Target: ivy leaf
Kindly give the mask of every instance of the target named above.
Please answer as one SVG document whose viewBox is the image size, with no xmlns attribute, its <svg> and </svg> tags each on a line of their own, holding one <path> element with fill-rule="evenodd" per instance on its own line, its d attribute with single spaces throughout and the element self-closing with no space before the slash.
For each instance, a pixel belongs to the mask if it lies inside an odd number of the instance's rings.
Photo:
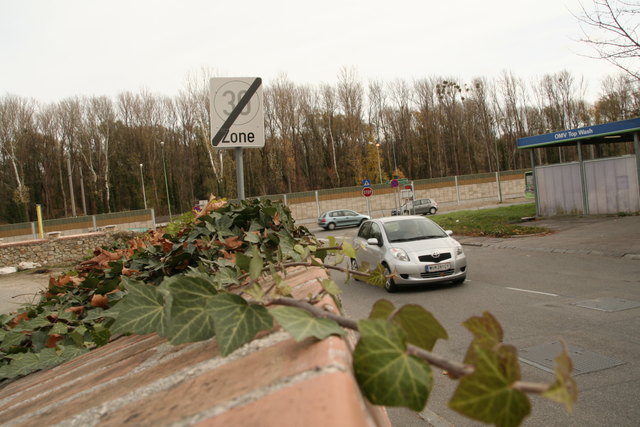
<svg viewBox="0 0 640 427">
<path fill-rule="evenodd" d="M 166 336 L 164 304 L 164 298 L 160 291 L 154 286 L 123 277 L 123 283 L 126 287 L 128 294 L 117 304 L 118 316 L 111 328 L 112 333 L 128 333 L 145 334 L 155 332 L 162 336 Z"/>
<path fill-rule="evenodd" d="M 374 404 L 388 406 L 403 406 L 418 411 L 424 408 L 432 386 L 432 379 L 431 370 L 428 364 L 416 357 L 406 354 L 407 335 L 400 327 L 384 320 L 376 319 L 372 320 L 359 320 L 358 325 L 361 336 L 353 355 L 354 371 L 361 389 L 368 399 Z"/>
<path fill-rule="evenodd" d="M 256 246 L 253 246 L 252 251 L 253 255 L 250 262 L 250 278 L 254 279 L 258 278 L 262 272 L 264 262 L 262 256 L 258 250 Z"/>
<path fill-rule="evenodd" d="M 21 332 L 17 331 L 10 331 L 6 332 L 0 344 L 0 349 L 7 350 L 13 346 L 17 346 L 23 342 L 28 337 Z"/>
<path fill-rule="evenodd" d="M 386 277 L 384 273 L 384 268 L 382 264 L 378 264 L 375 269 L 369 272 L 370 276 L 359 276 L 359 280 L 360 280 L 378 287 L 383 287 L 386 281 Z"/>
<path fill-rule="evenodd" d="M 58 348 L 46 348 L 38 353 L 20 353 L 8 356 L 12 359 L 11 363 L 0 368 L 0 378 L 12 378 L 23 375 L 26 375 L 34 371 L 48 369 L 87 352 L 88 350 L 83 348 L 71 346 L 66 346 Z"/>
<path fill-rule="evenodd" d="M 111 335 L 111 331 L 107 328 L 100 324 L 95 324 L 93 330 L 91 331 L 91 335 L 94 342 L 99 346 L 105 345 L 109 342 Z"/>
<path fill-rule="evenodd" d="M 474 340 L 470 345 L 463 361 L 468 364 L 475 364 L 475 348 L 479 347 L 481 348 L 490 349 L 503 341 L 503 330 L 500 324 L 494 316 L 488 312 L 484 312 L 482 316 L 474 316 L 465 321 L 463 324 L 474 336 Z"/>
<path fill-rule="evenodd" d="M 356 252 L 352 245 L 348 242 L 346 242 L 346 241 L 342 243 L 342 248 L 343 254 L 347 257 L 352 258 L 356 258 Z"/>
<path fill-rule="evenodd" d="M 250 231 L 245 234 L 244 241 L 252 243 L 256 243 L 256 244 L 261 242 L 261 239 L 259 233 L 254 231 Z"/>
<path fill-rule="evenodd" d="M 326 279 L 321 282 L 322 287 L 325 291 L 331 295 L 336 296 L 343 292 L 342 291 L 336 283 L 336 282 L 330 279 Z"/>
<path fill-rule="evenodd" d="M 457 388 L 449 404 L 450 408 L 470 418 L 487 423 L 491 423 L 501 426 L 518 426 L 531 410 L 530 402 L 525 394 L 510 387 L 513 383 L 519 379 L 519 368 L 516 351 L 512 346 L 501 346 L 497 352 L 476 345 L 474 352 L 476 361 L 474 373 L 461 379 Z"/>
<path fill-rule="evenodd" d="M 239 252 L 235 252 L 236 265 L 242 270 L 240 271 L 248 272 L 250 269 L 251 258 L 243 253 Z"/>
<path fill-rule="evenodd" d="M 405 305 L 396 311 L 395 307 L 392 302 L 383 299 L 375 303 L 370 314 L 369 319 L 377 319 L 390 320 L 402 328 L 407 334 L 408 342 L 424 349 L 431 351 L 438 339 L 448 339 L 448 334 L 444 328 L 432 314 L 421 306 L 412 304 Z M 392 314 L 394 316 L 389 319 Z"/>
<path fill-rule="evenodd" d="M 561 341 L 562 345 L 562 351 L 555 359 L 555 374 L 556 380 L 549 390 L 548 390 L 541 395 L 547 398 L 559 402 L 565 406 L 567 412 L 572 413 L 573 405 L 577 399 L 577 385 L 574 378 L 571 376 L 572 368 L 572 362 L 570 358 L 564 341 Z"/>
<path fill-rule="evenodd" d="M 266 308 L 260 305 L 250 305 L 240 296 L 233 294 L 218 294 L 209 301 L 209 307 L 211 308 L 215 326 L 215 331 L 222 356 L 226 356 L 244 344 L 252 340 L 258 331 L 264 330 L 268 330 L 272 328 L 272 317 Z"/>
<path fill-rule="evenodd" d="M 271 313 L 278 323 L 297 341 L 301 341 L 306 338 L 312 336 L 321 340 L 331 335 L 338 335 L 342 336 L 346 333 L 334 320 L 318 318 L 312 315 L 304 309 L 293 307 L 279 307 L 271 310 Z"/>
<path fill-rule="evenodd" d="M 192 272 L 182 276 L 174 276 L 165 280 L 161 285 L 167 289 L 171 297 L 170 320 L 167 333 L 171 344 L 175 344 L 205 340 L 214 336 L 214 323 L 208 308 L 208 302 L 218 293 L 213 283 L 205 273 Z"/>
</svg>

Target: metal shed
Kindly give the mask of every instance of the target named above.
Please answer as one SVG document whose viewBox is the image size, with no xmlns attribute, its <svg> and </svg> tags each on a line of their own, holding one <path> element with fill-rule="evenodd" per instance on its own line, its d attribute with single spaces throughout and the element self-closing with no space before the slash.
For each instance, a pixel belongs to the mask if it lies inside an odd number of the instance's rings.
<svg viewBox="0 0 640 427">
<path fill-rule="evenodd" d="M 640 117 L 626 120 L 527 137 L 517 139 L 517 149 L 530 149 L 534 183 L 537 216 L 550 216 L 572 214 L 605 214 L 640 211 Z M 587 144 L 620 143 L 633 142 L 634 155 L 589 160 L 583 160 L 582 147 Z M 574 162 L 536 166 L 534 151 L 537 147 L 577 146 L 578 161 Z"/>
</svg>

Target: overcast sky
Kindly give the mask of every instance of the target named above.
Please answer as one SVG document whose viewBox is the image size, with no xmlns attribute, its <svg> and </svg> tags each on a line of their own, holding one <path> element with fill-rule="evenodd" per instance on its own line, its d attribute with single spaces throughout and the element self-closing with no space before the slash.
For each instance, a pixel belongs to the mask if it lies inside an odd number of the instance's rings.
<svg viewBox="0 0 640 427">
<path fill-rule="evenodd" d="M 602 77 L 617 73 L 617 69 L 605 62 L 583 56 L 592 53 L 587 46 L 579 42 L 580 28 L 572 13 L 579 14 L 579 0 L 369 0 L 365 1 L 337 0 L 314 1 L 294 0 L 0 0 L 0 95 L 13 94 L 49 103 L 71 96 L 107 95 L 114 98 L 120 92 L 145 90 L 162 95 L 175 96 L 184 87 L 188 77 L 208 68 L 220 77 L 262 77 L 266 85 L 283 74 L 296 83 L 313 85 L 334 84 L 342 68 L 354 69 L 363 83 L 375 79 L 388 82 L 428 77 L 458 78 L 464 84 L 475 77 L 497 78 L 506 70 L 530 83 L 544 75 L 566 70 L 588 83 L 589 99 L 598 94 Z M 592 0 L 581 0 L 587 6 Z"/>
</svg>

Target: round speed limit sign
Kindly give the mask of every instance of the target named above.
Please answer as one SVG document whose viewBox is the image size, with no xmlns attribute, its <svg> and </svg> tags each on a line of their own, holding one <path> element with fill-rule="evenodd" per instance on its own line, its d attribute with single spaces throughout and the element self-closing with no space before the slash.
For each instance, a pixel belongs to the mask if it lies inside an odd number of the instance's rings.
<svg viewBox="0 0 640 427">
<path fill-rule="evenodd" d="M 264 147 L 264 118 L 262 98 L 262 87 L 260 78 L 211 78 L 210 83 L 210 107 L 212 144 L 217 148 L 252 147 Z"/>
</svg>

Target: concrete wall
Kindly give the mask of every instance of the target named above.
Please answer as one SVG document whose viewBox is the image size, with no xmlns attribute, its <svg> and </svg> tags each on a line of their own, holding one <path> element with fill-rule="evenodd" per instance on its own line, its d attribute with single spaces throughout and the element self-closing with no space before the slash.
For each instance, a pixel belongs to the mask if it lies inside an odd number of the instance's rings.
<svg viewBox="0 0 640 427">
<path fill-rule="evenodd" d="M 153 208 L 134 211 L 128 211 L 104 214 L 52 219 L 43 221 L 43 238 L 47 238 L 52 235 L 57 236 L 66 236 L 101 231 L 127 230 L 142 231 L 156 228 L 155 214 Z M 38 225 L 36 221 L 23 223 L 0 225 L 0 243 L 31 240 L 36 240 L 40 238 Z"/>
<path fill-rule="evenodd" d="M 500 176 L 500 192 L 498 188 L 498 183 L 494 175 L 473 180 L 467 180 L 459 182 L 449 180 L 441 183 L 414 183 L 415 192 L 414 199 L 431 198 L 437 201 L 440 208 L 449 208 L 477 202 L 497 201 L 523 197 L 525 184 L 523 174 Z M 297 223 L 308 223 L 315 222 L 320 213 L 328 210 L 339 209 L 349 209 L 376 217 L 388 216 L 397 205 L 402 204 L 401 192 L 395 190 L 389 186 L 383 186 L 375 185 L 373 196 L 367 197 L 363 196 L 360 188 L 335 194 L 321 194 L 317 192 L 307 200 L 302 202 L 286 201 Z"/>
</svg>

